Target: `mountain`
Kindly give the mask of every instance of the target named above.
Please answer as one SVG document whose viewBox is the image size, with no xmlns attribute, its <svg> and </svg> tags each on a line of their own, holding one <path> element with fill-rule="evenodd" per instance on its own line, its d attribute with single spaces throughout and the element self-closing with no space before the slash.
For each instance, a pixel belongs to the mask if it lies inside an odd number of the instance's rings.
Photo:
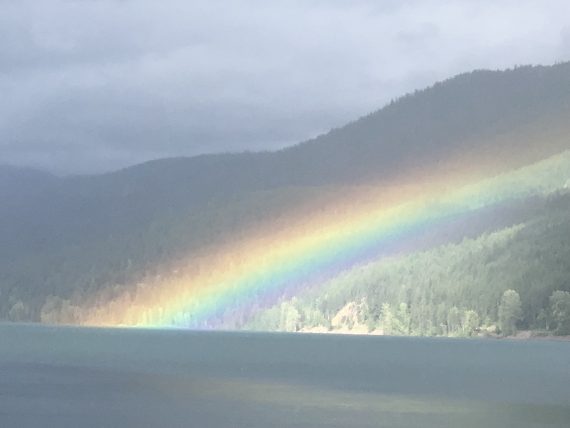
<svg viewBox="0 0 570 428">
<path fill-rule="evenodd" d="M 413 231 L 398 232 L 398 240 L 406 254 L 417 250 L 417 233 L 431 236 L 420 246 L 424 250 L 532 220 L 526 201 L 545 197 L 535 184 L 518 192 L 515 202 L 508 195 L 513 184 L 500 184 L 508 190 L 494 189 L 485 194 L 486 203 L 471 207 L 463 199 L 459 210 L 456 199 L 442 199 L 438 204 L 455 204 L 455 214 L 469 218 L 451 233 L 430 224 L 449 220 L 446 210 L 434 207 L 439 196 L 556 156 L 570 148 L 570 62 L 548 67 L 522 67 L 505 71 L 473 71 L 397 99 L 376 112 L 304 143 L 276 152 L 223 154 L 157 160 L 104 175 L 57 177 L 35 171 L 0 166 L 0 256 L 0 317 L 5 319 L 96 324 L 113 312 L 112 320 L 102 324 L 144 324 L 138 316 L 126 320 L 121 304 L 150 307 L 158 292 L 168 302 L 144 315 L 156 324 L 169 323 L 155 313 L 176 313 L 168 319 L 194 326 L 210 327 L 225 324 L 238 327 L 248 322 L 253 313 L 298 293 L 279 276 L 263 282 L 265 288 L 248 291 L 246 300 L 236 284 L 217 292 L 225 303 L 211 302 L 212 311 L 197 324 L 189 321 L 195 309 L 187 301 L 207 301 L 219 278 L 221 283 L 241 284 L 248 271 L 261 272 L 275 260 L 288 254 L 284 246 L 297 249 L 307 238 L 321 243 L 321 236 L 342 233 L 350 235 L 364 224 L 351 219 L 366 218 L 369 224 L 375 211 L 381 216 L 411 203 L 416 211 L 431 213 L 430 221 L 414 216 Z M 305 283 L 324 273 L 316 269 L 321 259 L 307 249 L 303 256 L 316 261 L 302 270 Z M 335 259 L 336 276 L 366 261 L 353 254 L 344 261 Z M 540 184 L 554 176 L 549 169 L 537 169 L 546 176 Z M 566 183 L 548 184 L 549 189 L 563 188 Z M 269 294 L 268 283 L 276 284 Z M 300 256 L 290 253 L 290 261 Z M 498 202 L 503 208 L 491 208 Z"/>
</svg>

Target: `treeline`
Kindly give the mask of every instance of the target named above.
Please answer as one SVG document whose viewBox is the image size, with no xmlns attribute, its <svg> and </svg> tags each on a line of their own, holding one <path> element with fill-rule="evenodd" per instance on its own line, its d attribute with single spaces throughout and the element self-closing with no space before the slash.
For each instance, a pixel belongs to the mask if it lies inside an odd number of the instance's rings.
<svg viewBox="0 0 570 428">
<path fill-rule="evenodd" d="M 16 228 L 8 233 L 15 235 L 12 242 L 3 242 L 0 246 L 0 320 L 17 321 L 42 321 L 55 319 L 52 313 L 69 312 L 67 308 L 83 307 L 95 295 L 110 300 L 124 291 L 127 286 L 141 282 L 151 282 L 158 277 L 169 274 L 190 258 L 192 254 L 206 248 L 242 239 L 256 230 L 270 218 L 273 223 L 286 222 L 291 206 L 302 214 L 308 201 L 312 203 L 330 190 L 324 189 L 283 188 L 272 191 L 244 194 L 239 197 L 213 198 L 203 205 L 180 207 L 180 211 L 172 211 L 167 204 L 152 216 L 147 213 L 125 212 L 100 219 L 96 229 L 83 228 L 72 220 L 61 230 L 38 231 L 38 236 L 31 236 L 34 229 L 21 233 Z M 83 209 L 73 214 L 81 216 Z"/>
<path fill-rule="evenodd" d="M 472 239 L 397 258 L 382 260 L 352 270 L 315 289 L 309 290 L 257 314 L 245 327 L 253 329 L 280 331 L 341 331 L 374 332 L 382 334 L 434 336 L 513 335 L 518 329 L 563 335 L 570 335 L 570 195 L 550 196 L 541 215 L 531 221 Z"/>
</svg>

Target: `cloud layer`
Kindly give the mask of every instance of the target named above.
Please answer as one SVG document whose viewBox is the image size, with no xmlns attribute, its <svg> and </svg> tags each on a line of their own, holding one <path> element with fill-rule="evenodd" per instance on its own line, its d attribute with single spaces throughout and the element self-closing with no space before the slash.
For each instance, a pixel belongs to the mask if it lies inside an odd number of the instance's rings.
<svg viewBox="0 0 570 428">
<path fill-rule="evenodd" d="M 170 1 L 135 0 L 130 1 L 0 0 L 0 162 L 38 167 L 62 173 L 102 172 L 153 158 L 226 151 L 271 150 L 303 140 L 377 109 L 394 97 L 452 75 L 477 68 L 504 68 L 519 64 L 551 63 L 570 59 L 570 4 L 564 0 L 447 1 L 303 0 Z"/>
</svg>

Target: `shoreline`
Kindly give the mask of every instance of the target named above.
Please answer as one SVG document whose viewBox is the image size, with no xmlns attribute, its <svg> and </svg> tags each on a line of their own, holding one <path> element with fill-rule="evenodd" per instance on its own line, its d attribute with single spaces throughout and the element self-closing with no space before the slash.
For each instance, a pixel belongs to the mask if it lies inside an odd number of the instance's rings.
<svg viewBox="0 0 570 428">
<path fill-rule="evenodd" d="M 543 335 L 541 331 L 527 330 L 518 331 L 515 335 L 507 336 L 503 336 L 493 333 L 478 334 L 471 336 L 424 336 L 402 335 L 385 335 L 383 332 L 376 330 L 369 332 L 362 329 L 342 329 L 328 330 L 324 328 L 310 328 L 297 331 L 294 333 L 307 334 L 330 334 L 343 335 L 366 336 L 402 337 L 448 338 L 452 339 L 456 338 L 461 339 L 478 339 L 501 340 L 528 341 L 547 341 L 570 342 L 570 335 L 562 336 L 558 336 L 550 334 Z"/>
<path fill-rule="evenodd" d="M 570 335 L 558 336 L 550 334 L 546 334 L 542 331 L 528 330 L 519 330 L 516 335 L 504 336 L 494 333 L 482 333 L 470 336 L 452 336 L 404 335 L 388 335 L 379 330 L 368 332 L 364 326 L 360 326 L 352 329 L 344 328 L 329 330 L 323 327 L 304 328 L 294 332 L 272 330 L 226 329 L 198 329 L 175 327 L 152 328 L 144 327 L 122 326 L 109 326 L 105 327 L 84 325 L 56 324 L 52 324 L 32 322 L 10 322 L 0 321 L 0 327 L 5 326 L 13 326 L 53 328 L 97 330 L 152 331 L 178 331 L 201 332 L 246 333 L 277 333 L 311 335 L 335 335 L 358 336 L 406 337 L 427 338 L 462 339 L 478 339 L 501 340 L 526 341 L 547 341 L 570 342 Z"/>
</svg>

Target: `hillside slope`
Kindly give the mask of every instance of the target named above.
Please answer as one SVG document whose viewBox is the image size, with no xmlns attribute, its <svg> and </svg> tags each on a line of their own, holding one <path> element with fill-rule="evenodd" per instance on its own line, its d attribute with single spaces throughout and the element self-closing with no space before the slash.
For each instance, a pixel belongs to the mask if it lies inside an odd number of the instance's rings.
<svg viewBox="0 0 570 428">
<path fill-rule="evenodd" d="M 278 152 L 211 155 L 154 161 L 105 175 L 58 178 L 45 175 L 26 174 L 26 180 L 16 178 L 20 173 L 0 171 L 0 195 L 3 201 L 0 211 L 0 294 L 0 318 L 39 321 L 45 305 L 57 298 L 78 303 L 93 297 L 111 299 L 129 285 L 172 272 L 201 254 L 238 242 L 261 230 L 283 230 L 288 224 L 328 212 L 350 212 L 350 207 L 340 207 L 338 201 L 350 194 L 355 207 L 362 188 L 373 188 L 375 197 L 387 204 L 404 200 L 406 195 L 421 194 L 423 183 L 438 182 L 459 185 L 538 161 L 570 147 L 570 63 L 550 67 L 524 67 L 502 72 L 478 71 L 462 75 L 407 96 L 370 115 L 315 139 Z"/>
<path fill-rule="evenodd" d="M 485 333 L 496 333 L 500 327 L 500 312 L 501 298 L 507 290 L 515 290 L 520 297 L 521 306 L 520 318 L 515 320 L 517 328 L 570 334 L 570 202 L 570 193 L 563 192 L 532 200 L 519 207 L 519 211 L 508 219 L 512 226 L 429 249 L 373 262 L 346 272 L 314 289 L 298 294 L 256 314 L 243 328 L 276 331 L 302 331 L 412 335 L 467 336 Z M 553 298 L 556 292 L 560 297 L 558 313 L 553 306 Z"/>
</svg>

